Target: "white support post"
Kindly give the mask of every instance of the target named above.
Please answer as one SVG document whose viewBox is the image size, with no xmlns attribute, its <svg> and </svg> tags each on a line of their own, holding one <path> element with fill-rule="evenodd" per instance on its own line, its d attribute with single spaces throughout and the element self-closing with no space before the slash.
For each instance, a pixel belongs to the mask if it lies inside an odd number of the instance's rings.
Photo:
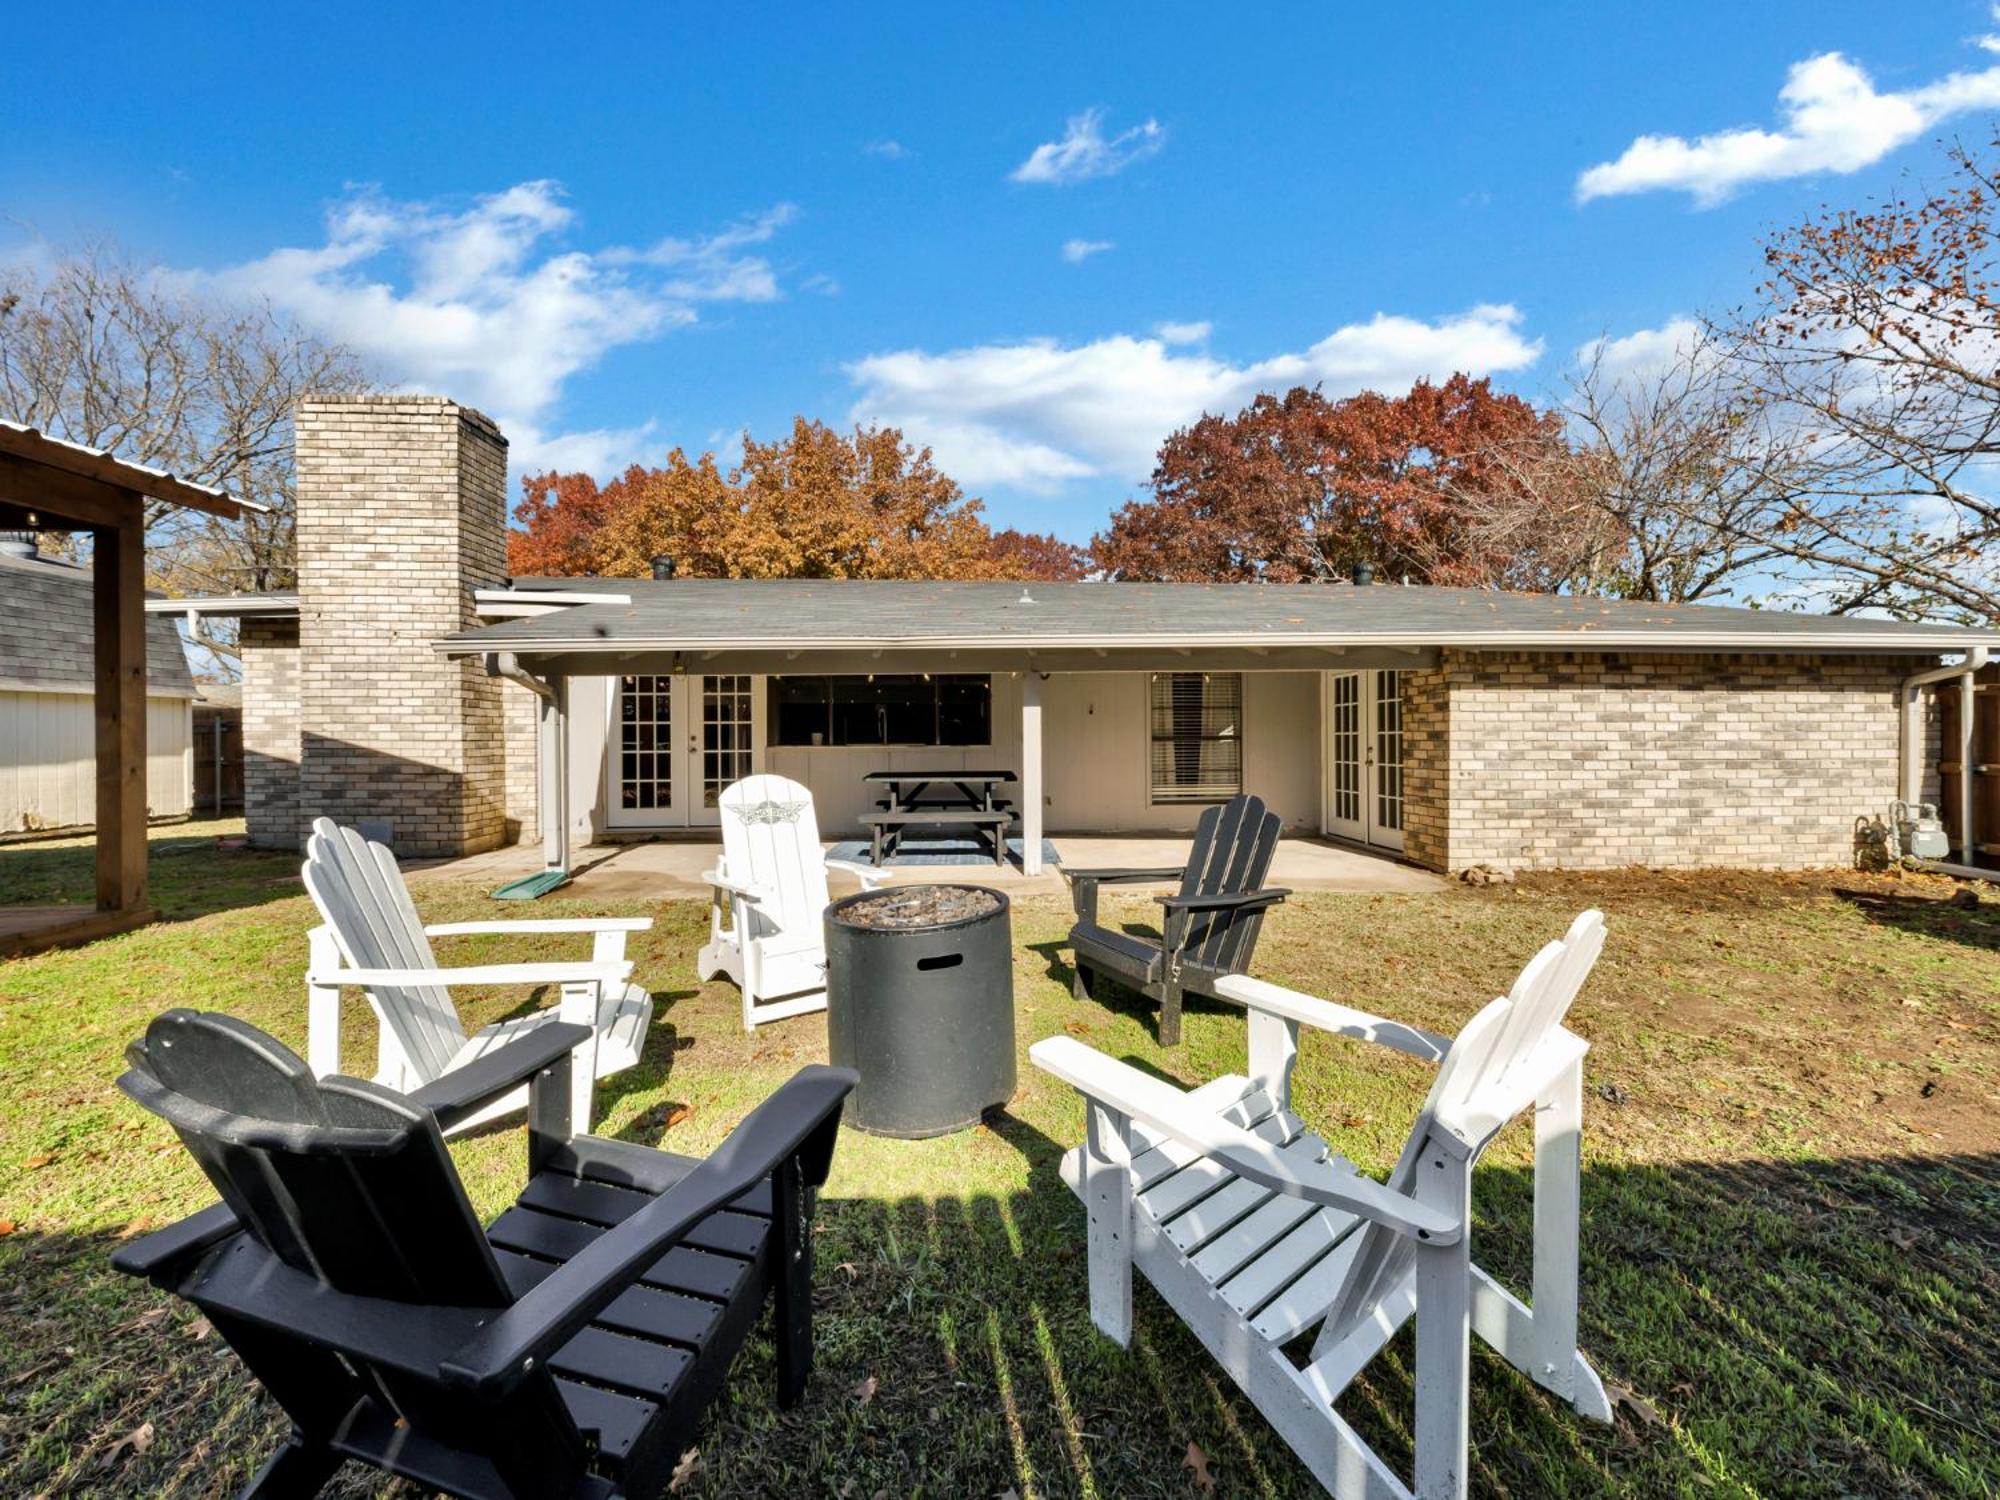
<svg viewBox="0 0 2000 1500">
<path fill-rule="evenodd" d="M 1089 1298 L 1093 1322 L 1099 1331 L 1122 1347 L 1129 1347 L 1132 1328 L 1132 1191 L 1129 1117 L 1086 1097 L 1087 1131 L 1083 1165 L 1083 1195 L 1088 1217 L 1087 1242 Z"/>
<path fill-rule="evenodd" d="M 567 871 L 569 862 L 568 797 L 568 677 L 549 678 L 550 697 L 538 699 L 538 813 L 541 824 L 545 869 Z"/>
<path fill-rule="evenodd" d="M 1580 1058 L 1559 1074 L 1536 1101 L 1533 1227 L 1531 1378 L 1572 1403 L 1576 1395 L 1580 1212 L 1580 1149 L 1582 1118 L 1582 1067 Z"/>
<path fill-rule="evenodd" d="M 1031 668 L 1022 675 L 1021 807 L 1022 862 L 1024 875 L 1035 876 L 1042 873 L 1043 815 L 1043 763 L 1041 677 Z"/>
<path fill-rule="evenodd" d="M 1976 695 L 1977 691 L 1976 673 L 1968 660 L 1968 668 L 1961 677 L 1961 701 L 1959 717 L 1958 840 L 1959 864 L 1972 867 L 1976 851 L 1974 828 L 1974 764 Z"/>
</svg>

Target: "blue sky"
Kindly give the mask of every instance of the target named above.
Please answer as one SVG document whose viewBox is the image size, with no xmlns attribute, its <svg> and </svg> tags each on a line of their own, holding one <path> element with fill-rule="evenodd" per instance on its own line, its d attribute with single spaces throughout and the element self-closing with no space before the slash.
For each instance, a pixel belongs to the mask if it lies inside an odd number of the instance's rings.
<svg viewBox="0 0 2000 1500">
<path fill-rule="evenodd" d="M 1448 17 L 1382 7 L 1146 7 L 591 8 L 585 21 L 546 5 L 276 7 L 40 6 L 13 14 L 0 71 L 0 257 L 108 235 L 136 257 L 235 295 L 261 295 L 364 350 L 386 379 L 477 403 L 503 421 L 523 465 L 595 469 L 783 430 L 793 415 L 897 421 L 1005 522 L 1085 538 L 1143 481 L 1159 437 L 1205 408 L 1233 410 L 1256 391 L 1320 378 L 1332 394 L 1466 367 L 1536 396 L 1585 340 L 1636 337 L 1746 296 L 1758 278 L 1757 238 L 1825 203 L 1857 202 L 1908 175 L 1939 172 L 1936 139 L 1984 140 L 2000 110 L 2000 24 L 1983 4 L 1454 7 Z"/>
</svg>

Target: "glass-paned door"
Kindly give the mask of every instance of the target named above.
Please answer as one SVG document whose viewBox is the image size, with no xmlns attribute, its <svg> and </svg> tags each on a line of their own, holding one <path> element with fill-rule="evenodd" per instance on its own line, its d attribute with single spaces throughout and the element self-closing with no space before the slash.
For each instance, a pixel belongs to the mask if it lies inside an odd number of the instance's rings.
<svg viewBox="0 0 2000 1500">
<path fill-rule="evenodd" d="M 745 673 L 696 676 L 634 674 L 618 678 L 612 730 L 607 748 L 607 776 L 611 789 L 611 823 L 625 827 L 680 827 L 712 825 L 719 821 L 719 797 L 725 787 L 754 769 L 761 725 L 755 680 Z"/>
<path fill-rule="evenodd" d="M 1325 826 L 1328 833 L 1395 850 L 1403 848 L 1404 780 L 1401 673 L 1393 670 L 1328 674 L 1326 692 L 1326 731 Z"/>
</svg>

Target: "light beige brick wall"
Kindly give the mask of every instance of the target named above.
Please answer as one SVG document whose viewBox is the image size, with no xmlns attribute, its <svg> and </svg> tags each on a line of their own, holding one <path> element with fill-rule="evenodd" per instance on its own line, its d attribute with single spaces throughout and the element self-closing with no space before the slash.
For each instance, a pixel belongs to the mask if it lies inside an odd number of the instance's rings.
<svg viewBox="0 0 2000 1500">
<path fill-rule="evenodd" d="M 1445 674 L 1440 670 L 1405 670 L 1401 675 L 1401 690 L 1404 767 L 1404 855 L 1412 861 L 1436 869 L 1449 868 L 1449 820 L 1451 724 Z"/>
<path fill-rule="evenodd" d="M 512 835 L 518 840 L 532 840 L 540 838 L 538 815 L 538 733 L 539 703 L 533 694 L 516 683 L 503 681 L 501 689 L 505 767 L 505 813 Z"/>
<path fill-rule="evenodd" d="M 299 768 L 301 737 L 299 693 L 299 626 L 295 620 L 250 617 L 242 621 L 239 642 L 243 673 L 243 736 L 246 836 L 254 847 L 296 849 L 302 840 L 299 813 Z"/>
<path fill-rule="evenodd" d="M 385 819 L 399 855 L 453 855 L 496 847 L 505 837 L 506 775 L 500 684 L 475 663 L 443 661 L 430 647 L 437 638 L 476 625 L 473 591 L 504 579 L 506 442 L 495 425 L 481 414 L 442 398 L 403 396 L 310 397 L 300 403 L 295 426 L 300 596 L 301 814 L 342 820 Z"/>
<path fill-rule="evenodd" d="M 1442 778 L 1448 807 L 1444 857 L 1430 828 L 1419 837 L 1425 862 L 1455 870 L 1483 862 L 1508 869 L 1720 866 L 1782 868 L 1846 865 L 1852 860 L 1855 817 L 1884 809 L 1894 794 L 1898 767 L 1897 686 L 1913 664 L 1895 658 L 1539 654 L 1446 652 L 1438 675 L 1450 708 L 1442 755 L 1428 747 L 1417 780 L 1433 790 Z"/>
</svg>

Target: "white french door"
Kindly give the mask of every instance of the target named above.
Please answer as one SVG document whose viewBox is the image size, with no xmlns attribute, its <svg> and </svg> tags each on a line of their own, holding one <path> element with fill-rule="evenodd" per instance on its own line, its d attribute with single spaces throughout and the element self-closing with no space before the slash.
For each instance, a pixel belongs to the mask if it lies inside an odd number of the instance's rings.
<svg viewBox="0 0 2000 1500">
<path fill-rule="evenodd" d="M 1327 674 L 1325 693 L 1326 726 L 1325 831 L 1368 844 L 1400 851 L 1404 843 L 1404 775 L 1401 673 L 1392 669 Z"/>
<path fill-rule="evenodd" d="M 763 724 L 756 679 L 747 674 L 675 675 L 628 675 L 617 679 L 611 731 L 607 739 L 607 782 L 611 789 L 610 823 L 620 827 L 673 827 L 712 826 L 719 822 L 719 795 L 730 783 L 752 773 Z"/>
</svg>

